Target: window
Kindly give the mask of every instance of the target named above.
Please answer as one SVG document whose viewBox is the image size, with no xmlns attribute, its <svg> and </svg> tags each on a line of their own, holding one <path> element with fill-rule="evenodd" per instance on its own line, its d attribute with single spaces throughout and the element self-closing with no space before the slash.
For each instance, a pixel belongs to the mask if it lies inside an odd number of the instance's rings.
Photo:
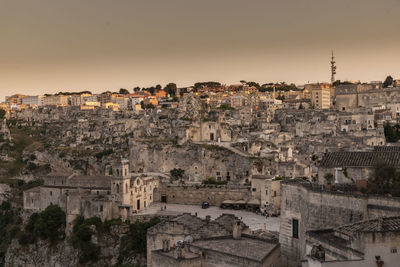
<svg viewBox="0 0 400 267">
<path fill-rule="evenodd" d="M 298 219 L 292 219 L 292 237 L 294 238 L 298 238 Z"/>
<path fill-rule="evenodd" d="M 391 253 L 394 253 L 392 254 L 397 253 L 397 249 L 398 248 L 394 247 L 392 248 L 391 249 Z"/>
<path fill-rule="evenodd" d="M 50 191 L 50 196 L 52 196 L 52 191 Z"/>
<path fill-rule="evenodd" d="M 274 192 L 274 196 L 275 198 L 277 194 L 275 190 Z"/>
<path fill-rule="evenodd" d="M 99 208 L 100 212 L 103 212 L 103 205 L 100 205 L 100 210 Z"/>
<path fill-rule="evenodd" d="M 266 189 L 265 194 L 268 195 L 268 190 L 267 191 Z"/>
<path fill-rule="evenodd" d="M 252 188 L 252 191 L 255 192 L 256 190 L 256 188 Z"/>
</svg>

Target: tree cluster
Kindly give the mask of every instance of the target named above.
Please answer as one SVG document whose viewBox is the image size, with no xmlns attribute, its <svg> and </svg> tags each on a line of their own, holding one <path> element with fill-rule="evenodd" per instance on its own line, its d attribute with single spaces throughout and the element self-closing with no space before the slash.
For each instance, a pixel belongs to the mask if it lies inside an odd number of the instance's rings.
<svg viewBox="0 0 400 267">
<path fill-rule="evenodd" d="M 388 122 L 384 127 L 384 131 L 385 137 L 387 142 L 393 143 L 394 142 L 398 142 L 400 139 L 400 125 L 398 124 L 394 126 L 391 126 Z"/>
<path fill-rule="evenodd" d="M 382 161 L 375 163 L 374 167 L 373 172 L 371 176 L 368 181 L 368 189 L 371 193 L 378 194 L 389 194 L 396 197 L 400 197 L 400 173 L 396 169 L 396 168 Z"/>
<path fill-rule="evenodd" d="M 66 237 L 64 232 L 66 223 L 66 216 L 64 212 L 59 206 L 55 205 L 49 205 L 45 210 L 40 213 L 33 213 L 30 217 L 26 226 L 25 227 L 25 231 L 20 234 L 18 240 L 21 245 L 30 244 L 34 243 L 37 238 L 50 241 L 50 244 L 62 240 Z"/>
<path fill-rule="evenodd" d="M 127 235 L 122 238 L 120 248 L 120 253 L 118 259 L 118 264 L 122 264 L 127 257 L 128 259 L 131 254 L 139 254 L 144 255 L 146 254 L 147 242 L 146 240 L 147 230 L 151 227 L 161 222 L 161 220 L 157 217 L 153 217 L 150 221 L 146 222 L 141 222 L 137 221 L 129 226 L 129 231 Z"/>
<path fill-rule="evenodd" d="M 177 168 L 175 168 L 171 170 L 170 171 L 171 178 L 176 179 L 174 180 L 181 179 L 182 179 L 185 171 L 183 169 Z"/>
<path fill-rule="evenodd" d="M 5 117 L 6 111 L 5 110 L 0 108 L 0 119 L 3 119 Z"/>
<path fill-rule="evenodd" d="M 210 81 L 208 82 L 198 82 L 194 84 L 194 91 L 196 91 L 204 87 L 217 87 L 221 86 L 221 83 L 217 82 Z"/>
<path fill-rule="evenodd" d="M 390 75 L 386 77 L 385 81 L 384 81 L 382 86 L 384 87 L 382 88 L 386 88 L 393 85 L 394 79 L 393 80 L 392 75 L 391 77 Z"/>
</svg>

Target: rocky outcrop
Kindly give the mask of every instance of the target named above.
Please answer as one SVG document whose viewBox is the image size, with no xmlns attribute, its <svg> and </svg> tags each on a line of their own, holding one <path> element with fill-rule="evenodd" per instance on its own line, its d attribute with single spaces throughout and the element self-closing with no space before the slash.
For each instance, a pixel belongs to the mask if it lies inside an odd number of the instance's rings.
<svg viewBox="0 0 400 267">
<path fill-rule="evenodd" d="M 120 252 L 121 241 L 125 236 L 128 230 L 126 226 L 111 226 L 110 233 L 99 233 L 92 235 L 91 242 L 95 245 L 100 246 L 100 251 L 97 262 L 79 262 L 82 251 L 78 248 L 74 248 L 69 237 L 53 245 L 51 245 L 48 241 L 38 240 L 33 244 L 27 245 L 20 245 L 17 239 L 14 239 L 8 249 L 5 258 L 5 267 L 21 266 L 28 267 L 35 267 L 52 266 L 56 267 L 87 266 L 103 267 L 108 266 L 114 266 L 118 263 Z M 136 266 L 146 266 L 146 259 L 144 255 L 131 254 L 133 255 L 125 255 L 122 264 L 130 264 Z M 92 230 L 96 229 L 93 225 Z"/>
<path fill-rule="evenodd" d="M 79 259 L 78 254 L 78 250 L 73 248 L 67 241 L 64 241 L 52 246 L 46 241 L 39 241 L 34 244 L 26 246 L 21 246 L 15 238 L 12 243 L 8 249 L 6 256 L 6 267 L 21 266 L 31 267 L 48 266 L 77 266 Z"/>
<path fill-rule="evenodd" d="M 191 181 L 198 181 L 212 177 L 239 183 L 248 177 L 253 174 L 263 174 L 268 171 L 268 168 L 271 164 L 269 159 L 261 159 L 253 157 L 245 157 L 227 148 L 219 146 L 206 144 L 198 144 L 188 143 L 181 146 L 170 143 L 154 142 L 131 142 L 130 159 L 132 169 L 137 172 L 158 172 L 167 173 L 174 168 L 180 168 L 185 170 L 185 178 Z"/>
</svg>

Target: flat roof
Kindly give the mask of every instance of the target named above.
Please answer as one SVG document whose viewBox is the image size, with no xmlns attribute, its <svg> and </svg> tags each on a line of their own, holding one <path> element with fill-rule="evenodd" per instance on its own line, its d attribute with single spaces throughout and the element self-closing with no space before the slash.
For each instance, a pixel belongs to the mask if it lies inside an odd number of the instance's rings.
<svg viewBox="0 0 400 267">
<path fill-rule="evenodd" d="M 261 262 L 279 245 L 270 241 L 258 239 L 257 238 L 245 237 L 240 238 L 242 239 L 225 238 L 217 239 L 208 239 L 196 241 L 191 244 L 193 246 L 222 253 L 253 260 L 259 262 Z"/>
</svg>

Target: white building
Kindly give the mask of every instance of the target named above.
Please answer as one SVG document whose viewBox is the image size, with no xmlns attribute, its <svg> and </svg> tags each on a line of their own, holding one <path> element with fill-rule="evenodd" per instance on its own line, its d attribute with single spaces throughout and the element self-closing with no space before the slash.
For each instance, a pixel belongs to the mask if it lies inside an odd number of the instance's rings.
<svg viewBox="0 0 400 267">
<path fill-rule="evenodd" d="M 40 96 L 27 96 L 23 98 L 22 99 L 22 104 L 26 105 L 37 106 L 42 106 L 44 102 L 44 96 L 38 95 Z"/>
</svg>

